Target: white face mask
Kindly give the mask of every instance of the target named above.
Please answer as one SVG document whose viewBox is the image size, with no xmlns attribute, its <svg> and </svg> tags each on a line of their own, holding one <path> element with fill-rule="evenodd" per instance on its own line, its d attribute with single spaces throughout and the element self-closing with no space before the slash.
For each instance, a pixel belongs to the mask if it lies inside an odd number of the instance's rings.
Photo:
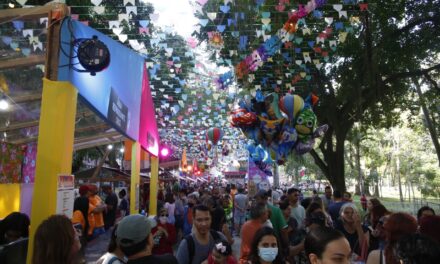
<svg viewBox="0 0 440 264">
<path fill-rule="evenodd" d="M 267 262 L 271 262 L 274 261 L 278 253 L 278 248 L 274 248 L 268 247 L 270 248 L 265 248 L 259 247 L 259 257 L 265 261 Z"/>
<path fill-rule="evenodd" d="M 161 224 L 166 224 L 168 219 L 166 216 L 162 216 L 158 218 L 160 219 L 159 220 Z"/>
</svg>

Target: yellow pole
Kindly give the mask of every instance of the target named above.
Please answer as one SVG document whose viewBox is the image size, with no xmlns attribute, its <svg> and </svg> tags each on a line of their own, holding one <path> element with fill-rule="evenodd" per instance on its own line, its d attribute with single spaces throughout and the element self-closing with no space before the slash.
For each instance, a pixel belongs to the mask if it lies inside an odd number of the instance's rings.
<svg viewBox="0 0 440 264">
<path fill-rule="evenodd" d="M 130 196 L 130 214 L 138 214 L 139 212 L 139 193 L 140 171 L 140 162 L 141 152 L 140 143 L 135 141 L 132 145 L 132 150 L 131 169 L 131 173 Z"/>
<path fill-rule="evenodd" d="M 43 79 L 43 88 L 39 126 L 38 149 L 36 160 L 36 171 L 32 207 L 30 233 L 27 259 L 27 263 L 31 263 L 32 258 L 34 238 L 35 232 L 40 223 L 48 217 L 56 213 L 57 195 L 57 176 L 60 174 L 71 174 L 72 158 L 74 138 L 75 120 L 77 100 L 77 91 L 75 87 L 68 82 L 60 82 Z"/>
<path fill-rule="evenodd" d="M 149 215 L 157 215 L 157 203 L 158 183 L 159 162 L 159 158 L 151 155 L 151 162 L 150 164 L 151 168 L 150 189 L 150 196 L 149 211 Z"/>
</svg>

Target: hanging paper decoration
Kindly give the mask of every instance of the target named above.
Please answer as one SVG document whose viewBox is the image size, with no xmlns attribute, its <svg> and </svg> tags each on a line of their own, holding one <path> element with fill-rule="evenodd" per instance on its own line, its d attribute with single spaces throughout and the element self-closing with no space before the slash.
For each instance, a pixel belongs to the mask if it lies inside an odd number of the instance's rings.
<svg viewBox="0 0 440 264">
<path fill-rule="evenodd" d="M 267 61 L 269 56 L 273 56 L 277 51 L 281 49 L 283 43 L 290 41 L 297 29 L 299 20 L 306 16 L 326 3 L 326 0 L 311 0 L 305 5 L 300 4 L 298 10 L 292 13 L 289 13 L 289 19 L 285 22 L 283 27 L 277 31 L 276 36 L 269 36 L 259 48 L 255 50 L 235 67 L 235 72 L 238 79 L 241 79 L 250 72 L 249 71 L 253 72 L 257 70 Z M 268 28 L 270 20 L 267 15 L 267 12 L 264 12 L 262 20 L 263 24 L 263 32 Z M 245 49 L 246 42 L 242 41 L 243 35 L 240 39 L 239 49 Z M 277 8 L 284 10 L 284 5 L 280 3 Z M 297 41 L 301 38 L 296 38 L 297 44 L 301 44 Z"/>
</svg>

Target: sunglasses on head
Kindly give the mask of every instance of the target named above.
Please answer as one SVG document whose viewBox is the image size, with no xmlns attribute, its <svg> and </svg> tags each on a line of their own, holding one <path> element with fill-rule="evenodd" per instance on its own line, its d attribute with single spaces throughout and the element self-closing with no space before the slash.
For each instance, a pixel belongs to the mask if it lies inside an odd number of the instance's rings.
<svg viewBox="0 0 440 264">
<path fill-rule="evenodd" d="M 170 215 L 166 214 L 162 214 L 159 216 L 164 217 L 164 216 L 167 217 Z"/>
</svg>

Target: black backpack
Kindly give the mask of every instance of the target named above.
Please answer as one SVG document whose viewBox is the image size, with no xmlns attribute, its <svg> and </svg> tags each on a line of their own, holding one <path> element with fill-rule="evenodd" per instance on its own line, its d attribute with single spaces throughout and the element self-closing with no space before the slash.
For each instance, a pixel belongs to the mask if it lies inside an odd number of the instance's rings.
<svg viewBox="0 0 440 264">
<path fill-rule="evenodd" d="M 186 241 L 189 254 L 189 264 L 191 264 L 195 253 L 195 243 L 192 234 L 189 234 L 184 238 Z M 221 238 L 218 232 L 214 230 L 210 230 L 210 233 L 214 240 L 215 241 Z"/>
</svg>

